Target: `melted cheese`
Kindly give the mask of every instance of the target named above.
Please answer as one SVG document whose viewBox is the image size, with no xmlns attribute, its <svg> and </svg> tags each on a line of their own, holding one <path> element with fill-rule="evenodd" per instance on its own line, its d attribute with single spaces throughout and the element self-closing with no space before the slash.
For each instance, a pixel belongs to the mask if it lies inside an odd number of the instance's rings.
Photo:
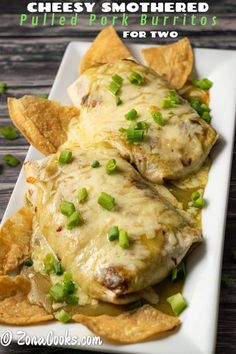
<svg viewBox="0 0 236 354">
<path fill-rule="evenodd" d="M 82 150 L 69 142 L 62 149 L 70 149 L 73 153 L 73 162 L 61 168 L 57 162 L 59 153 L 42 160 L 25 164 L 28 177 L 34 177 L 34 192 L 32 196 L 32 202 L 36 208 L 36 217 L 40 230 L 49 246 L 61 260 L 65 269 L 73 274 L 73 278 L 85 293 L 92 297 L 111 302 L 117 302 L 117 298 L 140 290 L 162 280 L 169 272 L 184 256 L 193 243 L 201 241 L 201 233 L 199 229 L 191 227 L 188 219 L 161 196 L 157 191 L 141 178 L 137 171 L 127 162 L 118 156 L 116 151 L 104 147 L 93 150 Z M 60 205 L 62 200 L 72 201 L 81 213 L 83 221 L 81 225 L 71 230 L 66 229 L 66 217 L 60 213 Z M 107 233 L 110 227 L 115 225 L 126 230 L 129 235 L 131 245 L 129 249 L 122 249 L 117 241 L 111 242 L 107 240 Z M 97 204 L 97 200 L 101 192 L 106 192 L 115 198 L 116 204 L 113 211 L 107 211 Z M 111 175 L 106 175 L 105 166 L 110 157 L 117 159 L 118 171 Z M 88 190 L 88 200 L 83 204 L 78 203 L 78 191 L 84 187 Z M 101 163 L 101 167 L 93 169 L 91 165 L 92 160 L 97 160 Z M 34 253 L 40 252 L 36 247 Z"/>
<path fill-rule="evenodd" d="M 67 90 L 74 105 L 80 108 L 80 119 L 71 121 L 68 134 L 69 139 L 73 142 L 78 142 L 85 147 L 106 141 L 118 149 L 122 156 L 135 163 L 141 174 L 153 182 L 162 183 L 163 178 L 176 179 L 186 176 L 199 169 L 217 138 L 216 134 L 212 127 L 200 119 L 196 111 L 192 109 L 189 103 L 182 99 L 182 104 L 170 109 L 161 109 L 161 103 L 163 98 L 167 97 L 170 89 L 166 82 L 150 69 L 129 61 L 119 61 L 114 63 L 100 66 L 89 69 L 75 82 Z M 137 121 L 142 120 L 146 121 L 149 127 L 147 136 L 142 143 L 128 144 L 123 134 L 118 131 L 122 127 L 126 129 L 131 123 L 124 118 L 125 114 L 134 108 L 138 111 Z M 116 106 L 115 98 L 108 89 L 113 74 L 118 74 L 124 79 L 120 94 L 122 105 Z M 145 77 L 145 82 L 143 86 L 132 85 L 127 78 L 133 70 Z M 160 111 L 165 121 L 165 126 L 161 127 L 154 121 L 151 115 L 153 109 Z"/>
</svg>

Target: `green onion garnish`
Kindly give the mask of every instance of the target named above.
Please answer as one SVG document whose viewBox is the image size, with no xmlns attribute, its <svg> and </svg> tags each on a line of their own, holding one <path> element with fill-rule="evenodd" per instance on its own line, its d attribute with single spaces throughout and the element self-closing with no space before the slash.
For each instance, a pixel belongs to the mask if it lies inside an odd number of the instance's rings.
<svg viewBox="0 0 236 354">
<path fill-rule="evenodd" d="M 72 162 L 72 152 L 70 151 L 65 151 L 67 150 L 63 151 L 60 153 L 59 160 L 59 164 L 63 166 L 63 165 L 68 164 Z"/>
<path fill-rule="evenodd" d="M 78 196 L 78 201 L 79 203 L 83 203 L 87 200 L 88 196 L 88 193 L 86 188 L 83 188 L 79 191 Z"/>
<path fill-rule="evenodd" d="M 75 295 L 71 294 L 70 294 L 66 296 L 65 300 L 68 305 L 78 305 L 79 298 Z"/>
<path fill-rule="evenodd" d="M 121 100 L 120 96 L 116 96 L 116 106 L 118 106 L 122 104 L 122 100 Z"/>
<path fill-rule="evenodd" d="M 129 75 L 128 79 L 132 84 L 140 86 L 144 84 L 145 81 L 143 75 L 142 77 L 139 73 L 135 72 L 133 72 Z"/>
<path fill-rule="evenodd" d="M 7 93 L 8 88 L 7 83 L 0 83 L 0 93 L 3 94 Z"/>
<path fill-rule="evenodd" d="M 6 154 L 4 155 L 3 156 L 3 161 L 9 166 L 13 167 L 19 165 L 21 161 L 14 156 L 10 154 Z"/>
<path fill-rule="evenodd" d="M 148 123 L 144 121 L 140 121 L 136 123 L 135 123 L 134 127 L 133 125 L 134 130 L 142 130 L 147 131 L 148 129 Z"/>
<path fill-rule="evenodd" d="M 133 128 L 128 128 L 126 132 L 127 134 L 127 140 L 130 142 L 138 142 L 143 140 L 144 138 L 144 130 L 137 130 Z"/>
<path fill-rule="evenodd" d="M 156 111 L 152 111 L 151 114 L 154 120 L 158 125 L 163 126 L 165 125 L 165 122 L 162 114 L 160 113 L 162 112 Z"/>
<path fill-rule="evenodd" d="M 115 198 L 108 194 L 104 192 L 101 192 L 101 193 L 97 201 L 100 206 L 109 211 L 112 210 L 115 204 Z"/>
<path fill-rule="evenodd" d="M 0 128 L 0 134 L 5 138 L 9 140 L 13 140 L 17 138 L 18 137 L 18 133 L 17 133 L 16 129 L 15 129 L 11 126 L 5 126 L 7 127 Z"/>
<path fill-rule="evenodd" d="M 206 121 L 209 125 L 210 123 L 212 118 L 210 114 L 210 110 L 209 105 L 205 103 L 201 103 L 198 98 L 194 97 L 191 97 L 189 101 L 193 109 L 195 109 L 202 119 Z"/>
<path fill-rule="evenodd" d="M 78 298 L 75 296 L 71 296 L 75 291 L 76 290 L 76 286 L 74 282 L 72 281 L 71 274 L 69 273 L 65 273 L 62 282 L 59 282 L 52 286 L 49 291 L 49 294 L 55 301 L 60 302 L 66 301 L 68 304 L 72 304 L 78 303 Z"/>
<path fill-rule="evenodd" d="M 213 86 L 213 82 L 210 80 L 206 78 L 198 80 L 193 80 L 193 82 L 192 82 L 194 86 L 204 90 L 208 90 Z"/>
<path fill-rule="evenodd" d="M 71 280 L 64 279 L 63 281 L 64 287 L 64 292 L 67 294 L 73 294 L 75 292 L 76 286 L 75 288 L 75 283 Z"/>
<path fill-rule="evenodd" d="M 193 206 L 197 208 L 201 208 L 200 209 L 204 207 L 206 205 L 205 201 L 199 192 L 193 192 L 191 196 L 191 198 L 193 202 Z"/>
<path fill-rule="evenodd" d="M 110 159 L 107 163 L 105 169 L 107 174 L 112 174 L 117 168 L 117 163 L 115 159 Z"/>
<path fill-rule="evenodd" d="M 123 78 L 116 74 L 115 73 L 112 77 L 112 80 L 117 84 L 120 86 L 121 86 L 123 82 Z"/>
<path fill-rule="evenodd" d="M 180 262 L 172 271 L 171 276 L 172 281 L 176 281 L 180 279 L 184 279 L 186 275 L 186 268 L 184 262 Z"/>
<path fill-rule="evenodd" d="M 60 210 L 62 214 L 68 217 L 72 215 L 75 212 L 76 208 L 75 210 L 75 205 L 71 202 L 67 201 L 63 200 L 65 201 L 62 201 L 60 206 Z"/>
<path fill-rule="evenodd" d="M 138 114 L 136 110 L 134 109 L 131 110 L 127 113 L 125 114 L 125 118 L 130 121 L 131 121 L 137 118 Z"/>
<path fill-rule="evenodd" d="M 232 248 L 234 249 L 231 249 L 231 259 L 234 261 L 236 261 L 236 248 Z"/>
<path fill-rule="evenodd" d="M 54 273 L 57 275 L 62 275 L 64 271 L 64 270 L 61 263 L 60 262 L 56 262 L 54 265 Z"/>
<path fill-rule="evenodd" d="M 171 296 L 166 299 L 167 301 L 170 305 L 172 309 L 172 310 L 177 317 L 187 306 L 187 304 L 181 293 L 177 293 L 177 294 Z"/>
<path fill-rule="evenodd" d="M 41 98 L 48 99 L 48 94 L 40 94 L 39 97 Z"/>
<path fill-rule="evenodd" d="M 60 262 L 59 263 L 53 255 L 53 254 L 50 253 L 46 255 L 43 260 L 44 267 L 44 271 L 45 269 L 46 273 L 49 273 L 53 272 L 57 275 L 59 275 L 63 274 L 63 268 Z"/>
<path fill-rule="evenodd" d="M 196 201 L 200 196 L 201 198 L 201 194 L 197 191 L 196 191 L 192 193 L 191 197 L 192 201 Z"/>
<path fill-rule="evenodd" d="M 119 237 L 119 230 L 117 226 L 115 226 L 111 227 L 108 231 L 108 237 L 109 241 L 113 241 L 118 239 Z"/>
<path fill-rule="evenodd" d="M 120 90 L 120 84 L 119 86 L 116 82 L 112 81 L 109 86 L 108 88 L 110 92 L 114 95 L 117 95 Z"/>
<path fill-rule="evenodd" d="M 52 270 L 53 272 L 54 266 L 57 262 L 56 258 L 53 256 L 54 255 L 50 253 L 46 255 L 43 260 L 44 267 L 44 271 L 45 269 L 46 273 L 50 273 Z"/>
<path fill-rule="evenodd" d="M 54 300 L 57 302 L 63 302 L 64 300 L 65 293 L 64 291 L 64 287 L 63 283 L 60 283 L 58 282 L 51 287 L 49 291 L 49 294 L 52 298 Z"/>
<path fill-rule="evenodd" d="M 67 224 L 66 223 L 67 229 L 71 230 L 77 226 L 79 226 L 81 222 L 81 215 L 79 211 L 76 211 L 68 217 Z"/>
<path fill-rule="evenodd" d="M 126 231 L 121 229 L 119 232 L 119 243 L 120 247 L 125 249 L 129 248 L 130 244 L 129 245 L 129 240 L 128 233 Z"/>
<path fill-rule="evenodd" d="M 163 109 L 174 108 L 182 103 L 181 99 L 175 91 L 176 90 L 170 90 L 167 97 L 162 100 L 161 105 L 161 106 Z"/>
<path fill-rule="evenodd" d="M 211 122 L 211 120 L 212 118 L 209 112 L 205 111 L 205 113 L 204 111 L 201 117 L 201 118 L 207 122 L 209 125 Z"/>
<path fill-rule="evenodd" d="M 63 323 L 66 323 L 70 321 L 71 317 L 71 315 L 63 309 L 61 310 L 57 312 L 56 311 L 55 317 L 57 320 Z"/>
<path fill-rule="evenodd" d="M 229 278 L 227 274 L 226 273 L 222 273 L 221 280 L 221 286 L 223 287 L 227 287 L 229 284 Z"/>
<path fill-rule="evenodd" d="M 30 267 L 33 265 L 33 261 L 29 256 L 26 260 L 25 258 L 24 264 L 25 266 Z"/>
<path fill-rule="evenodd" d="M 101 166 L 100 165 L 99 161 L 95 160 L 91 163 L 91 167 L 93 168 L 97 168 Z"/>
</svg>

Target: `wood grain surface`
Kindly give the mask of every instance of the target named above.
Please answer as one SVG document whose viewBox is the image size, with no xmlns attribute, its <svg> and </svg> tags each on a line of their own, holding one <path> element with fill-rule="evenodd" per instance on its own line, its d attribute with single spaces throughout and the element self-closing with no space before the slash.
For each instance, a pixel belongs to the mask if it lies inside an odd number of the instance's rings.
<svg viewBox="0 0 236 354">
<path fill-rule="evenodd" d="M 98 23 L 93 26 L 88 26 L 86 16 L 81 16 L 79 25 L 73 28 L 67 25 L 63 26 L 33 28 L 28 25 L 23 27 L 19 27 L 19 13 L 25 12 L 26 0 L 0 0 L 0 82 L 7 82 L 9 87 L 7 95 L 0 95 L 0 127 L 9 124 L 9 118 L 6 103 L 7 96 L 19 97 L 25 94 L 39 95 L 49 92 L 61 61 L 62 56 L 67 45 L 72 40 L 88 40 L 93 38 L 102 27 Z M 223 267 L 223 272 L 229 276 L 229 283 L 227 287 L 221 289 L 217 335 L 216 354 L 236 354 L 236 264 L 231 260 L 230 253 L 232 248 L 236 247 L 236 148 L 235 146 L 230 188 L 225 240 Z M 208 1 L 211 7 L 208 16 L 217 16 L 217 25 L 201 27 L 180 26 L 177 28 L 181 36 L 186 34 L 190 39 L 194 47 L 236 49 L 236 0 L 226 0 L 214 1 Z M 23 162 L 29 145 L 21 135 L 17 140 L 8 141 L 0 137 L 0 221 L 7 205 L 21 167 L 10 168 L 2 165 L 2 156 L 6 153 L 11 153 L 15 155 Z M 0 347 L 0 353 L 12 353 L 16 354 L 31 353 L 69 353 L 68 349 L 57 348 L 23 347 L 13 344 L 6 348 Z M 141 29 L 137 23 L 137 15 L 130 15 L 130 23 L 128 29 Z M 165 42 L 156 40 L 146 39 L 141 42 L 154 44 Z M 102 1 L 97 1 L 96 9 L 99 17 L 99 5 Z M 121 25 L 115 28 L 121 33 Z M 148 25 L 145 30 L 152 29 Z M 77 353 L 87 353 L 82 350 Z M 224 124 L 228 124 L 225 117 Z"/>
</svg>

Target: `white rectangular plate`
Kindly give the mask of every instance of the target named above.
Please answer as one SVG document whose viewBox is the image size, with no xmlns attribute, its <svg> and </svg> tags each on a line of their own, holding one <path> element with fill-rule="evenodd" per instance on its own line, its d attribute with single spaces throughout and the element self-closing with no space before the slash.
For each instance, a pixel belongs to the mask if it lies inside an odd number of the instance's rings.
<svg viewBox="0 0 236 354">
<path fill-rule="evenodd" d="M 214 354 L 218 309 L 219 291 L 224 235 L 232 155 L 235 124 L 236 89 L 236 52 L 219 50 L 195 49 L 195 67 L 199 78 L 207 77 L 213 81 L 214 85 L 211 91 L 211 105 L 213 118 L 212 123 L 220 136 L 220 140 L 213 152 L 213 162 L 205 195 L 209 205 L 203 210 L 203 227 L 204 243 L 189 257 L 187 266 L 188 272 L 184 293 L 189 305 L 181 316 L 182 325 L 176 333 L 161 339 L 133 345 L 113 345 L 106 343 L 99 347 L 93 346 L 84 346 L 86 349 L 119 353 L 166 354 Z M 82 56 L 90 45 L 90 43 L 80 42 L 73 42 L 68 45 L 50 95 L 50 99 L 55 99 L 64 104 L 70 104 L 66 89 L 78 76 L 78 66 Z M 64 335 L 66 330 L 71 336 L 75 335 L 79 337 L 91 335 L 90 331 L 82 325 L 76 324 L 70 324 L 64 325 L 57 322 L 37 326 L 13 327 L 0 326 L 0 334 L 7 329 L 12 330 L 15 341 L 19 338 L 17 334 L 17 330 L 24 330 L 29 336 L 46 337 L 51 330 L 58 335 Z M 23 173 L 21 172 L 12 195 L 7 209 L 3 221 L 22 206 L 25 184 Z M 151 45 L 129 45 L 130 49 L 136 58 L 142 62 L 140 50 Z M 31 146 L 25 159 L 34 160 L 43 156 Z"/>
</svg>

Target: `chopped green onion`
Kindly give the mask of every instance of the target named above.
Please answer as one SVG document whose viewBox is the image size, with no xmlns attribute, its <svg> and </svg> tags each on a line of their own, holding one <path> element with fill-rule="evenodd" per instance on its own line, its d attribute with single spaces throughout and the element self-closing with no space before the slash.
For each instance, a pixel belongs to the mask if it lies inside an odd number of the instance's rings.
<svg viewBox="0 0 236 354">
<path fill-rule="evenodd" d="M 39 97 L 41 98 L 48 99 L 48 94 L 40 94 Z"/>
<path fill-rule="evenodd" d="M 53 256 L 54 255 L 50 253 L 46 255 L 43 260 L 44 268 L 44 270 L 48 273 L 50 273 L 52 270 L 53 272 L 54 266 L 57 262 L 56 258 Z"/>
<path fill-rule="evenodd" d="M 63 323 L 66 323 L 70 321 L 71 317 L 71 315 L 63 309 L 59 311 L 55 314 L 55 318 L 59 321 Z"/>
<path fill-rule="evenodd" d="M 76 211 L 68 217 L 67 224 L 67 229 L 71 230 L 77 226 L 79 226 L 81 222 L 81 215 L 79 211 Z"/>
<path fill-rule="evenodd" d="M 30 267 L 33 265 L 33 261 L 29 256 L 26 260 L 25 258 L 24 264 L 25 266 Z"/>
<path fill-rule="evenodd" d="M 78 305 L 79 298 L 75 295 L 71 294 L 70 294 L 66 296 L 65 300 L 68 305 Z"/>
<path fill-rule="evenodd" d="M 65 272 L 63 277 L 63 281 L 72 280 L 72 274 L 69 272 Z"/>
<path fill-rule="evenodd" d="M 64 270 L 61 263 L 60 262 L 56 262 L 54 265 L 53 270 L 54 268 L 54 273 L 57 275 L 62 275 L 64 271 Z"/>
<path fill-rule="evenodd" d="M 128 305 L 128 310 L 130 311 L 135 310 L 143 306 L 143 302 L 142 300 L 138 300 Z"/>
<path fill-rule="evenodd" d="M 118 106 L 122 104 L 122 100 L 121 100 L 120 96 L 116 96 L 116 106 Z"/>
<path fill-rule="evenodd" d="M 0 93 L 4 94 L 7 93 L 8 88 L 7 83 L 0 83 Z"/>
<path fill-rule="evenodd" d="M 108 237 L 109 241 L 113 241 L 118 239 L 119 237 L 119 230 L 117 226 L 115 226 L 111 227 L 108 231 Z"/>
<path fill-rule="evenodd" d="M 0 134 L 5 138 L 9 140 L 13 140 L 17 138 L 18 137 L 18 133 L 17 133 L 16 129 L 15 129 L 11 126 L 5 126 L 7 127 L 0 128 Z"/>
<path fill-rule="evenodd" d="M 152 111 L 151 114 L 154 120 L 158 125 L 163 126 L 165 125 L 165 122 L 162 114 L 160 113 L 162 112 L 156 111 Z"/>
<path fill-rule="evenodd" d="M 91 163 L 91 167 L 93 168 L 97 168 L 101 166 L 100 165 L 99 161 L 95 160 Z"/>
<path fill-rule="evenodd" d="M 112 81 L 109 86 L 108 88 L 110 92 L 114 95 L 117 95 L 120 90 L 120 85 L 119 85 L 114 81 Z"/>
<path fill-rule="evenodd" d="M 104 192 L 101 192 L 101 193 L 97 201 L 100 206 L 109 211 L 112 210 L 115 204 L 115 198 L 108 194 Z"/>
<path fill-rule="evenodd" d="M 223 287 L 227 287 L 229 284 L 229 278 L 227 274 L 226 273 L 222 273 L 221 280 L 221 286 Z"/>
<path fill-rule="evenodd" d="M 180 279 L 184 279 L 186 275 L 186 268 L 184 262 L 180 262 L 172 271 L 171 276 L 172 281 L 176 281 Z"/>
<path fill-rule="evenodd" d="M 110 159 L 107 163 L 105 169 L 106 169 L 106 173 L 108 174 L 112 174 L 117 168 L 117 163 L 115 159 Z"/>
<path fill-rule="evenodd" d="M 136 110 L 134 109 L 131 110 L 127 113 L 125 114 L 125 118 L 130 121 L 131 121 L 137 118 L 138 114 Z"/>
<path fill-rule="evenodd" d="M 53 255 L 53 254 L 50 253 L 46 255 L 43 260 L 44 268 L 44 270 L 48 273 L 53 272 L 57 275 L 59 275 L 63 274 L 63 268 L 60 262 L 59 263 Z"/>
<path fill-rule="evenodd" d="M 63 151 L 60 153 L 59 160 L 59 164 L 63 166 L 63 165 L 68 164 L 72 162 L 72 152 L 70 151 L 65 151 L 67 150 Z"/>
<path fill-rule="evenodd" d="M 119 132 L 124 133 L 126 133 L 127 129 L 126 129 L 122 127 L 120 129 L 119 127 Z"/>
<path fill-rule="evenodd" d="M 134 130 L 142 130 L 147 131 L 148 129 L 148 123 L 144 121 L 140 121 L 136 123 L 135 123 L 134 127 L 133 125 Z"/>
<path fill-rule="evenodd" d="M 54 300 L 57 302 L 63 302 L 64 300 L 65 293 L 64 291 L 64 287 L 63 283 L 60 283 L 58 282 L 51 287 L 49 291 L 49 294 L 52 298 Z"/>
<path fill-rule="evenodd" d="M 207 122 L 209 125 L 211 122 L 211 120 L 212 118 L 209 112 L 205 111 L 205 113 L 204 111 L 201 117 L 201 118 Z"/>
<path fill-rule="evenodd" d="M 83 203 L 87 200 L 88 196 L 88 193 L 86 188 L 83 188 L 79 191 L 78 196 L 78 201 L 79 203 Z"/>
<path fill-rule="evenodd" d="M 206 204 L 204 199 L 201 197 L 199 198 L 195 201 L 193 203 L 194 207 L 201 209 L 206 205 L 204 204 Z"/>
<path fill-rule="evenodd" d="M 213 86 L 213 82 L 210 80 L 206 78 L 198 80 L 193 80 L 193 82 L 192 82 L 194 86 L 204 90 L 208 90 Z"/>
<path fill-rule="evenodd" d="M 65 280 L 64 278 L 63 282 L 64 288 L 64 292 L 67 296 L 68 294 L 72 294 L 74 293 L 76 288 L 75 283 L 71 280 Z"/>
<path fill-rule="evenodd" d="M 119 243 L 120 247 L 125 249 L 129 248 L 130 244 L 129 245 L 129 240 L 128 233 L 126 231 L 121 229 L 119 232 Z"/>
<path fill-rule="evenodd" d="M 191 197 L 192 201 L 196 201 L 200 196 L 201 198 L 201 194 L 197 191 L 196 191 L 192 193 Z"/>
<path fill-rule="evenodd" d="M 123 82 L 123 78 L 116 74 L 115 73 L 112 77 L 112 80 L 117 84 L 120 86 L 121 86 Z"/>
<path fill-rule="evenodd" d="M 75 212 L 76 208 L 75 210 L 75 205 L 71 202 L 67 201 L 63 200 L 65 201 L 62 201 L 60 206 L 60 210 L 62 214 L 68 217 L 72 215 Z"/>
<path fill-rule="evenodd" d="M 140 86 L 144 84 L 145 81 L 143 75 L 142 77 L 139 73 L 135 72 L 133 72 L 129 75 L 128 79 L 132 84 Z"/>
<path fill-rule="evenodd" d="M 172 310 L 177 317 L 187 306 L 187 304 L 181 293 L 177 293 L 177 294 L 171 296 L 166 299 L 167 301 L 170 305 L 172 309 Z"/>
<path fill-rule="evenodd" d="M 3 161 L 9 166 L 13 167 L 19 165 L 21 161 L 14 156 L 10 154 L 6 154 L 4 155 L 3 156 Z"/>
<path fill-rule="evenodd" d="M 210 110 L 209 105 L 205 103 L 201 103 L 197 97 L 191 97 L 190 99 L 190 103 L 193 109 L 195 109 L 202 119 L 204 119 L 209 125 L 210 123 L 212 118 L 210 114 Z"/>
<path fill-rule="evenodd" d="M 234 261 L 236 261 L 236 248 L 232 248 L 234 249 L 231 249 L 231 259 Z"/>
<path fill-rule="evenodd" d="M 174 108 L 182 103 L 181 99 L 175 91 L 176 90 L 170 90 L 167 97 L 162 100 L 161 105 L 161 106 L 163 109 Z"/>
<path fill-rule="evenodd" d="M 130 142 L 138 142 L 143 140 L 144 138 L 144 130 L 137 130 L 133 128 L 128 128 L 127 131 L 127 140 Z"/>
<path fill-rule="evenodd" d="M 196 191 L 192 193 L 191 198 L 193 202 L 193 206 L 197 208 L 203 208 L 205 205 L 206 204 L 204 199 L 202 197 L 200 193 Z"/>
</svg>

